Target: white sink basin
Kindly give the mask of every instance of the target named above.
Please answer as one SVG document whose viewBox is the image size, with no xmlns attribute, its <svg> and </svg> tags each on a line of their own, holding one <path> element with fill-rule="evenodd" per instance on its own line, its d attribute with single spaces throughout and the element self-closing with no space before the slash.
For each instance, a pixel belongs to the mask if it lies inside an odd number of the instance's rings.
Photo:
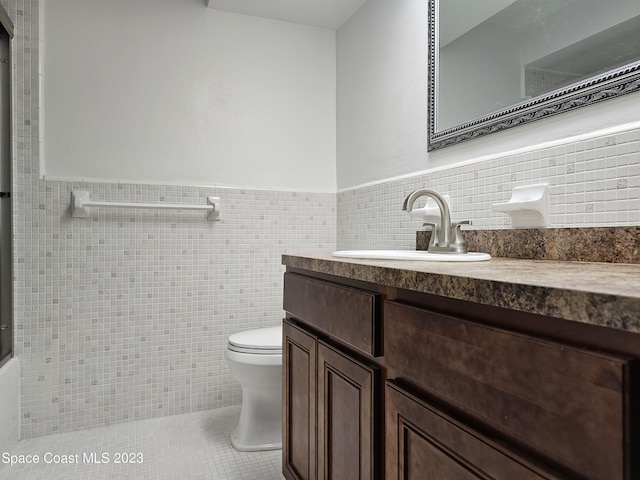
<svg viewBox="0 0 640 480">
<path fill-rule="evenodd" d="M 486 261 L 492 257 L 486 253 L 471 252 L 464 254 L 452 254 L 430 253 L 425 251 L 407 250 L 343 250 L 333 252 L 331 256 L 343 258 L 366 259 L 408 260 L 447 262 L 463 262 Z"/>
</svg>

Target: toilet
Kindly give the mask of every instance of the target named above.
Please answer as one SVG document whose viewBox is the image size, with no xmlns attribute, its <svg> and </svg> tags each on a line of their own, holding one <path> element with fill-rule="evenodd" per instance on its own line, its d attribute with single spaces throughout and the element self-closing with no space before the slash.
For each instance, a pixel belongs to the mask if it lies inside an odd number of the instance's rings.
<svg viewBox="0 0 640 480">
<path fill-rule="evenodd" d="M 225 356 L 233 376 L 242 385 L 242 404 L 240 418 L 237 426 L 231 435 L 231 444 L 237 451 L 254 451 L 280 449 L 282 445 L 282 326 L 266 328 L 238 332 L 229 336 Z"/>
</svg>

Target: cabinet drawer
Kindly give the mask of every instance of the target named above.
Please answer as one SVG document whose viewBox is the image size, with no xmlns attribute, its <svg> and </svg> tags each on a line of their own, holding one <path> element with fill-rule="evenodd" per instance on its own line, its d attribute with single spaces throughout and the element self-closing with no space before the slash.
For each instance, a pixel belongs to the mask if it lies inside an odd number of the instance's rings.
<svg viewBox="0 0 640 480">
<path fill-rule="evenodd" d="M 491 478 L 497 480 L 529 480 L 558 479 L 563 478 L 523 458 L 516 452 L 483 435 L 442 411 L 403 389 L 393 382 L 387 382 L 385 391 L 386 405 L 386 480 L 438 480 L 447 479 L 474 480 Z"/>
<path fill-rule="evenodd" d="M 347 287 L 291 273 L 285 273 L 284 282 L 284 310 L 299 319 L 367 354 L 374 356 L 380 355 L 379 341 L 380 329 L 380 320 L 379 295 L 359 289 Z"/>
<path fill-rule="evenodd" d="M 443 315 L 393 302 L 385 302 L 385 352 L 388 365 L 404 377 L 422 386 L 432 394 L 499 431 L 507 438 L 590 479 L 617 479 L 630 478 L 632 432 L 630 414 L 632 376 L 631 360 L 617 356 L 596 353 Z"/>
</svg>

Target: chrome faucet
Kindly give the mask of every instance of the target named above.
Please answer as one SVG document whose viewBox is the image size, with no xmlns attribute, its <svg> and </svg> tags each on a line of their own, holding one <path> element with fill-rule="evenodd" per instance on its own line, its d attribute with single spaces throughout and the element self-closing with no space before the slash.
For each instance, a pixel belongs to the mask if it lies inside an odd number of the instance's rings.
<svg viewBox="0 0 640 480">
<path fill-rule="evenodd" d="M 429 189 L 418 189 L 409 194 L 406 198 L 403 205 L 403 211 L 410 213 L 416 200 L 424 196 L 432 198 L 436 203 L 441 213 L 440 224 L 425 223 L 424 226 L 431 226 L 432 230 L 431 238 L 427 252 L 436 253 L 467 253 L 468 251 L 464 240 L 459 229 L 462 224 L 471 224 L 471 221 L 466 221 L 451 223 L 451 219 L 449 207 L 446 201 L 441 195 L 434 191 Z"/>
</svg>

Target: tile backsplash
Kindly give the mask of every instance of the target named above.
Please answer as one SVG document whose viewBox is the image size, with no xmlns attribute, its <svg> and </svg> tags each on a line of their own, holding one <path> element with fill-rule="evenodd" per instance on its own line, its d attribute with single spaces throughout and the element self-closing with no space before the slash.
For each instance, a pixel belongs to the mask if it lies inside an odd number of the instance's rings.
<svg viewBox="0 0 640 480">
<path fill-rule="evenodd" d="M 345 190 L 338 193 L 338 248 L 415 248 L 415 231 L 420 228 L 420 222 L 401 211 L 404 198 L 414 189 L 426 187 L 451 196 L 452 221 L 472 220 L 474 229 L 511 228 L 511 220 L 507 215 L 492 211 L 492 204 L 509 201 L 513 187 L 543 183 L 549 183 L 550 227 L 626 226 L 640 224 L 640 128 L 636 125 L 630 129 L 547 146 L 534 147 L 530 150 L 437 170 L 369 186 Z"/>
</svg>

